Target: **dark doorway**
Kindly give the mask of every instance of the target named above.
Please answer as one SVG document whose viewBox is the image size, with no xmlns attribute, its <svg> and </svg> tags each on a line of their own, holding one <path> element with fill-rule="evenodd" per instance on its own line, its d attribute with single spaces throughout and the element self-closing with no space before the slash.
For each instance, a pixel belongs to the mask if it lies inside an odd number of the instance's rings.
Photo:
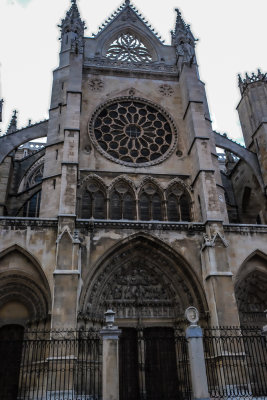
<svg viewBox="0 0 267 400">
<path fill-rule="evenodd" d="M 18 391 L 20 368 L 24 330 L 23 326 L 17 325 L 6 325 L 0 329 L 0 400 L 16 400 L 18 395 Z"/>
<path fill-rule="evenodd" d="M 120 382 L 120 400 L 140 400 L 139 380 L 138 375 L 139 375 L 138 360 L 138 346 L 137 333 L 136 329 L 132 328 L 123 328 L 119 343 L 119 360 Z"/>
<path fill-rule="evenodd" d="M 173 328 L 167 328 L 161 327 L 159 328 L 145 328 L 139 332 L 133 328 L 122 329 L 122 334 L 120 338 L 119 352 L 120 368 L 120 400 L 139 400 L 143 399 L 150 400 L 181 400 L 187 398 L 180 389 L 184 382 L 184 377 L 179 372 L 180 386 L 178 380 L 176 346 Z M 180 351 L 184 352 L 180 345 Z"/>
<path fill-rule="evenodd" d="M 145 354 L 145 370 L 146 392 L 146 400 L 177 400 L 183 398 L 179 391 L 176 356 L 174 332 L 172 328 L 144 328 Z"/>
</svg>

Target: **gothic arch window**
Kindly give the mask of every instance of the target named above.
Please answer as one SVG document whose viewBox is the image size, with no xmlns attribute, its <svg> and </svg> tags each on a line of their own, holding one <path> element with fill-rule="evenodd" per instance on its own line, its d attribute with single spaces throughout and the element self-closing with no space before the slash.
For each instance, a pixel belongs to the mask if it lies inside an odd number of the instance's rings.
<svg viewBox="0 0 267 400">
<path fill-rule="evenodd" d="M 116 220 L 125 219 L 130 220 L 134 220 L 136 216 L 136 204 L 134 194 L 132 190 L 129 185 L 125 182 L 120 182 L 115 185 L 111 192 L 110 199 L 110 219 Z"/>
<path fill-rule="evenodd" d="M 139 214 L 140 220 L 159 220 L 157 221 L 163 220 L 163 208 L 162 206 L 163 202 L 163 198 L 162 194 L 160 190 L 157 186 L 152 183 L 148 183 L 143 186 L 140 192 L 139 199 Z"/>
<path fill-rule="evenodd" d="M 192 220 L 191 213 L 191 204 L 190 197 L 186 190 L 185 190 L 181 185 L 177 184 L 173 186 L 168 190 L 167 199 L 167 212 L 168 220 L 173 222 L 186 221 L 190 222 Z"/>
<path fill-rule="evenodd" d="M 21 209 L 18 214 L 18 216 L 33 218 L 37 218 L 39 217 L 41 198 L 41 192 L 43 191 L 39 191 L 36 193 L 26 202 L 25 203 Z"/>
<path fill-rule="evenodd" d="M 29 176 L 26 182 L 26 189 L 30 189 L 29 188 L 42 182 L 44 166 L 44 164 L 42 164 Z"/>
<path fill-rule="evenodd" d="M 81 210 L 80 214 L 82 219 L 88 219 L 92 218 L 97 219 L 106 219 L 106 194 L 102 188 L 97 181 L 93 180 L 88 183 L 82 194 L 81 205 Z"/>
<path fill-rule="evenodd" d="M 150 63 L 152 60 L 152 55 L 147 47 L 139 37 L 135 34 L 131 32 L 121 32 L 116 38 L 109 46 L 106 52 L 106 57 L 114 61 L 118 61 L 132 63 Z"/>
</svg>

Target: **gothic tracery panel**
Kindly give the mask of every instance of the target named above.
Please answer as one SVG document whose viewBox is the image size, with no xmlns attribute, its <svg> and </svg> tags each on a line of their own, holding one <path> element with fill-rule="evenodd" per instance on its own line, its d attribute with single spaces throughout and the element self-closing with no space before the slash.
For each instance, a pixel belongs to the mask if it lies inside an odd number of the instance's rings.
<svg viewBox="0 0 267 400">
<path fill-rule="evenodd" d="M 177 141 L 177 133 L 170 116 L 164 110 L 157 106 L 141 99 L 131 99 L 127 97 L 112 101 L 100 107 L 95 113 L 90 123 L 89 128 L 92 141 L 101 153 L 111 160 L 127 166 L 141 167 L 151 165 L 158 164 L 169 156 L 174 149 Z"/>
<path fill-rule="evenodd" d="M 141 40 L 135 35 L 131 33 L 121 33 L 112 43 L 109 47 L 106 53 L 106 57 L 110 58 L 111 60 L 115 60 L 127 62 L 141 62 L 148 63 L 152 61 L 152 56 L 147 48 Z"/>
</svg>

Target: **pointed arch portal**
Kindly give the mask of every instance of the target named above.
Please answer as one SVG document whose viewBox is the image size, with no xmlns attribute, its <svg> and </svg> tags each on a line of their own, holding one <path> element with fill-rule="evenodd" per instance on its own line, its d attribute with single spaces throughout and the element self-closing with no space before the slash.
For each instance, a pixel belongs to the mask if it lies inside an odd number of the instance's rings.
<svg viewBox="0 0 267 400">
<path fill-rule="evenodd" d="M 81 298 L 81 314 L 88 320 L 97 316 L 102 317 L 107 308 L 112 308 L 116 313 L 117 322 L 123 325 L 125 321 L 131 321 L 134 325 L 141 320 L 146 324 L 150 321 L 158 322 L 162 325 L 166 322 L 170 323 L 182 319 L 186 308 L 191 305 L 197 306 L 203 318 L 207 309 L 204 293 L 199 283 L 190 268 L 180 256 L 156 238 L 149 238 L 144 235 L 138 235 L 118 245 L 98 263 L 92 276 L 88 277 Z"/>
<path fill-rule="evenodd" d="M 266 295 L 267 289 L 267 256 L 263 253 L 259 251 L 256 251 L 245 260 L 241 267 L 236 279 L 235 289 L 235 293 L 239 311 L 241 325 L 251 325 L 262 326 L 266 324 L 265 310 L 267 309 L 267 299 Z"/>
</svg>

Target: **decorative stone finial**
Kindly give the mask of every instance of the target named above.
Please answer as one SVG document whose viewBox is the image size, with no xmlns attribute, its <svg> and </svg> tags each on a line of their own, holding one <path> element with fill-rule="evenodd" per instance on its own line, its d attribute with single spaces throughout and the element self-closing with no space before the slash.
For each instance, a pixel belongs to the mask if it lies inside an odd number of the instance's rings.
<svg viewBox="0 0 267 400">
<path fill-rule="evenodd" d="M 177 14 L 176 21 L 175 30 L 171 32 L 172 36 L 172 42 L 175 47 L 176 45 L 176 51 L 178 58 L 181 58 L 183 63 L 189 63 L 191 64 L 196 62 L 195 57 L 195 44 L 196 40 L 193 35 L 191 31 L 190 26 L 186 24 L 182 17 L 181 13 L 179 9 L 175 9 Z"/>
<path fill-rule="evenodd" d="M 17 112 L 18 114 L 17 110 L 14 110 L 13 113 L 9 126 L 6 133 L 8 134 L 17 131 Z"/>
<path fill-rule="evenodd" d="M 130 5 L 130 0 L 125 0 L 125 5 L 128 6 Z"/>
<path fill-rule="evenodd" d="M 61 38 L 66 33 L 72 32 L 73 33 L 80 37 L 83 37 L 84 33 L 85 26 L 85 22 L 81 20 L 81 19 L 76 0 L 71 0 L 72 5 L 71 5 L 70 9 L 67 13 L 65 18 L 63 19 L 62 20 L 60 25 L 57 25 L 60 27 L 61 31 Z"/>
<path fill-rule="evenodd" d="M 59 26 L 61 30 L 61 34 L 62 46 L 65 46 L 65 43 L 67 43 L 67 49 L 66 46 L 64 50 L 69 49 L 77 54 L 83 53 L 84 45 L 84 38 L 85 22 L 81 20 L 81 19 L 76 0 L 71 0 L 72 4 L 64 19 L 62 19 L 61 24 L 57 26 Z M 63 39 L 64 36 L 64 41 Z"/>
</svg>

